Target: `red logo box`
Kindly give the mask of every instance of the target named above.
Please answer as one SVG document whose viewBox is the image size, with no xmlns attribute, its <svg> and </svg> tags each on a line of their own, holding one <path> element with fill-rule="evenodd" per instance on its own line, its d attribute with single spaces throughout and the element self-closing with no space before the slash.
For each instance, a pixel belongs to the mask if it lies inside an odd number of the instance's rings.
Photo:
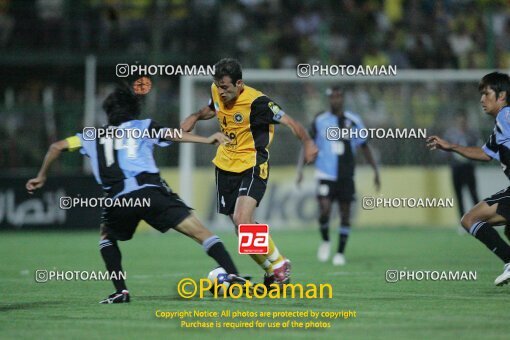
<svg viewBox="0 0 510 340">
<path fill-rule="evenodd" d="M 265 224 L 240 224 L 238 230 L 239 248 L 239 254 L 267 254 L 269 251 L 269 226 Z"/>
</svg>

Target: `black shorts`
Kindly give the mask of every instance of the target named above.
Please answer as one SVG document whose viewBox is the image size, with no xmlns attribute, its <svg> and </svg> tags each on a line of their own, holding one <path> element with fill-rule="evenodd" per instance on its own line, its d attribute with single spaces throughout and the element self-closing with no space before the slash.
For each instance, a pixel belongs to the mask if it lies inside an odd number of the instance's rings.
<svg viewBox="0 0 510 340">
<path fill-rule="evenodd" d="M 351 177 L 346 179 L 340 179 L 336 181 L 324 180 L 319 180 L 317 191 L 317 197 L 319 198 L 326 197 L 333 201 L 333 200 L 337 200 L 340 202 L 350 202 L 354 201 L 355 187 L 354 181 Z"/>
<path fill-rule="evenodd" d="M 124 241 L 132 238 L 138 224 L 142 220 L 146 221 L 149 225 L 163 233 L 175 227 L 190 215 L 192 209 L 183 202 L 176 193 L 171 192 L 168 187 L 160 186 L 155 187 L 146 187 L 119 197 L 122 198 L 130 198 L 142 200 L 143 199 L 150 199 L 149 206 L 135 207 L 109 207 L 103 209 L 101 228 L 108 236 L 114 239 Z"/>
<path fill-rule="evenodd" d="M 264 179 L 260 177 L 260 167 L 257 166 L 240 173 L 236 173 L 225 171 L 217 167 L 216 168 L 217 207 L 217 212 L 226 215 L 230 215 L 234 213 L 235 206 L 237 198 L 241 196 L 249 196 L 255 199 L 258 207 L 264 195 L 269 177 L 269 168 L 268 170 L 267 177 Z"/>
<path fill-rule="evenodd" d="M 490 206 L 495 205 L 493 204 L 499 203 L 497 208 L 496 213 L 504 217 L 508 221 L 510 221 L 510 187 L 508 187 L 483 200 Z"/>
</svg>

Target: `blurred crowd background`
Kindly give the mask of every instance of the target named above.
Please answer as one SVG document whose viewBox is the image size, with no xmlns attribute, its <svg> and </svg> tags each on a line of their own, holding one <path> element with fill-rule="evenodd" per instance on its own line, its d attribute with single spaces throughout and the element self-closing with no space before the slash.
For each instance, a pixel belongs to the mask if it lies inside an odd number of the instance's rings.
<svg viewBox="0 0 510 340">
<path fill-rule="evenodd" d="M 75 0 L 48 0 L 22 1 L 0 0 L 0 48 L 12 51 L 25 51 L 30 50 L 87 52 L 148 53 L 156 51 L 170 54 L 175 61 L 207 60 L 225 55 L 237 55 L 247 68 L 290 68 L 300 62 L 317 60 L 338 64 L 392 64 L 402 68 L 461 68 L 510 67 L 510 23 L 508 17 L 510 6 L 507 1 L 431 0 L 370 0 L 364 1 L 342 0 L 338 1 L 256 0 L 223 1 L 219 0 Z"/>
<path fill-rule="evenodd" d="M 367 65 L 397 65 L 398 69 L 510 69 L 510 5 L 509 1 L 430 0 L 306 1 L 284 0 L 241 0 L 237 1 L 207 0 L 81 0 L 0 0 L 0 108 L 0 168 L 2 172 L 17 172 L 38 166 L 49 143 L 77 132 L 83 127 L 84 95 L 84 59 L 89 54 L 97 55 L 97 87 L 98 111 L 100 102 L 120 79 L 115 76 L 115 64 L 138 61 L 163 64 L 212 64 L 226 55 L 238 58 L 245 68 L 270 69 L 293 69 L 300 63 Z M 370 127 L 421 127 L 436 132 L 445 131 L 459 112 L 467 115 L 470 123 L 484 133 L 493 128 L 480 113 L 475 82 L 441 84 L 426 82 L 410 86 L 377 84 L 353 84 L 347 88 L 346 100 L 348 108 L 358 111 Z M 328 108 L 323 86 L 299 84 L 283 87 L 261 82 L 257 87 L 271 96 L 306 125 L 319 110 Z M 155 91 L 146 99 L 144 112 L 164 124 L 175 126 L 179 123 L 179 77 L 154 78 Z M 379 146 L 378 154 L 382 164 L 428 164 L 442 161 L 412 148 L 396 143 L 392 146 Z M 62 162 L 60 171 L 74 171 L 82 166 L 77 154 Z M 158 160 L 163 165 L 177 165 L 177 147 Z M 290 157 L 274 157 L 274 164 L 290 164 L 296 161 Z M 206 103 L 207 85 L 197 98 Z M 407 149 L 395 152 L 398 147 Z"/>
</svg>

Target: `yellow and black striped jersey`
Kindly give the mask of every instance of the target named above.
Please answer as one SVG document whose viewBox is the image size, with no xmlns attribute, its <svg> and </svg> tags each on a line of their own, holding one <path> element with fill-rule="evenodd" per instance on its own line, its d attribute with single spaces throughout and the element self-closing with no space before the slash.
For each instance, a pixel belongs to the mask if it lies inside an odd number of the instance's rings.
<svg viewBox="0 0 510 340">
<path fill-rule="evenodd" d="M 219 146 L 213 162 L 220 169 L 231 172 L 239 173 L 255 166 L 260 166 L 260 176 L 263 178 L 267 177 L 267 164 L 269 157 L 269 147 L 272 141 L 274 133 L 274 124 L 278 124 L 284 113 L 279 106 L 261 92 L 246 85 L 234 104 L 232 108 L 226 108 L 220 98 L 216 85 L 213 83 L 211 87 L 212 100 L 209 108 L 215 110 L 222 132 L 230 138 L 231 142 Z"/>
</svg>

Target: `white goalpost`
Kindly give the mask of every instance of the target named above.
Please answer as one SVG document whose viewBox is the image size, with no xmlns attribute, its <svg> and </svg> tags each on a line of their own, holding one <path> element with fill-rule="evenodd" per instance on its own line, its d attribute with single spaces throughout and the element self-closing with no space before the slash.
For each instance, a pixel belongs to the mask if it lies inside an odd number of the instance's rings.
<svg viewBox="0 0 510 340">
<path fill-rule="evenodd" d="M 293 84 L 308 84 L 327 87 L 332 84 L 351 84 L 355 86 L 401 85 L 400 96 L 403 101 L 408 101 L 414 86 L 444 83 L 471 83 L 476 84 L 482 76 L 494 70 L 397 70 L 397 76 L 321 76 L 317 75 L 304 78 L 298 77 L 295 69 L 277 70 L 262 70 L 248 69 L 243 71 L 243 81 L 265 92 L 263 88 L 258 87 L 261 83 L 268 84 L 283 90 Z M 196 96 L 198 87 L 210 86 L 212 80 L 212 76 L 183 76 L 180 80 L 180 117 L 181 121 L 207 103 L 202 101 L 198 102 Z M 179 192 L 185 201 L 193 206 L 193 174 L 195 167 L 195 145 L 188 143 L 180 143 L 179 170 L 179 177 L 180 185 Z M 267 90 L 267 95 L 273 99 L 274 94 Z M 295 101 L 297 98 L 288 98 L 288 101 Z M 286 103 L 282 102 L 281 104 L 285 111 Z"/>
</svg>

